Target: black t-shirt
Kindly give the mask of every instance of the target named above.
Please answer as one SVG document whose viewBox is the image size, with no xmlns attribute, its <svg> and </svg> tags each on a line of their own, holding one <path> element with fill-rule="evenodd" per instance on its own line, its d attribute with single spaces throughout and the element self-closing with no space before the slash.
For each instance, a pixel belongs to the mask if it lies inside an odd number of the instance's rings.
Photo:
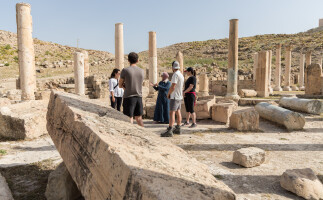
<svg viewBox="0 0 323 200">
<path fill-rule="evenodd" d="M 188 87 L 189 89 L 190 84 L 193 84 L 194 86 L 191 91 L 188 92 L 195 92 L 196 86 L 196 77 L 194 76 L 190 76 L 192 77 L 189 77 L 185 83 L 185 87 L 184 92 Z"/>
</svg>

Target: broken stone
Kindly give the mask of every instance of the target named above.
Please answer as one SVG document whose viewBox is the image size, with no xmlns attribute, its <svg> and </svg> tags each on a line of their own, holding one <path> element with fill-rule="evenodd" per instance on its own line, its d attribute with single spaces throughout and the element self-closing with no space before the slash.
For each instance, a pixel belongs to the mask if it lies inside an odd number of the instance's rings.
<svg viewBox="0 0 323 200">
<path fill-rule="evenodd" d="M 0 107 L 11 105 L 11 101 L 7 98 L 0 98 Z"/>
<path fill-rule="evenodd" d="M 230 118 L 230 125 L 229 123 L 230 128 L 234 128 L 240 131 L 257 131 L 259 128 L 259 115 L 255 109 L 253 108 L 247 108 L 249 109 L 245 109 L 236 111 L 235 110 L 232 114 Z"/>
<path fill-rule="evenodd" d="M 250 147 L 248 148 L 243 148 L 238 150 L 233 153 L 233 158 L 232 162 L 248 168 L 258 166 L 262 164 L 265 160 L 265 151 L 259 148 L 254 147 Z"/>
<path fill-rule="evenodd" d="M 78 199 L 82 196 L 71 176 L 68 171 L 64 163 L 62 161 L 62 163 L 58 165 L 56 169 L 52 172 L 50 174 L 48 178 L 48 181 L 45 194 L 47 200 L 74 200 Z"/>
<path fill-rule="evenodd" d="M 3 200 L 14 200 L 10 190 L 6 181 L 4 177 L 0 174 L 0 199 Z"/>
<path fill-rule="evenodd" d="M 22 94 L 21 90 L 13 89 L 12 90 L 8 90 L 6 95 L 8 99 L 18 101 L 22 100 L 21 99 L 21 94 Z"/>
<path fill-rule="evenodd" d="M 309 200 L 319 200 L 323 199 L 323 186 L 322 184 L 315 174 L 313 170 L 309 168 L 304 168 L 306 169 L 298 169 L 286 170 L 281 177 L 280 182 L 281 187 L 282 187 L 287 190 L 296 194 L 297 195 Z"/>
<path fill-rule="evenodd" d="M 255 108 L 261 117 L 268 120 L 272 121 L 285 126 L 288 130 L 302 130 L 305 124 L 305 119 L 303 115 L 299 113 L 288 110 L 268 103 L 262 102 L 263 103 L 258 103 L 255 107 Z"/>
<path fill-rule="evenodd" d="M 151 119 L 153 119 L 156 105 L 151 104 L 147 104 L 146 107 L 146 116 Z"/>
<path fill-rule="evenodd" d="M 321 82 L 322 70 L 321 65 L 317 64 L 312 64 L 306 67 L 306 71 L 305 94 L 308 95 L 320 95 L 321 93 Z"/>
<path fill-rule="evenodd" d="M 215 97 L 214 95 L 212 99 L 200 100 L 196 101 L 195 107 L 194 108 L 195 113 L 196 111 L 196 115 L 197 119 L 209 119 L 213 116 L 211 116 L 212 107 L 215 103 Z M 182 103 L 181 108 L 181 112 L 182 116 L 186 116 L 186 111 L 184 103 Z"/>
<path fill-rule="evenodd" d="M 294 110 L 308 113 L 315 114 L 319 114 L 323 113 L 323 101 L 317 100 L 308 99 L 292 98 L 284 97 L 280 99 L 279 104 L 280 106 Z"/>
<path fill-rule="evenodd" d="M 5 138 L 14 139 L 29 139 L 36 138 L 47 133 L 46 128 L 46 123 L 47 101 L 40 101 L 33 100 L 27 101 L 22 103 L 14 104 L 0 108 L 0 136 Z"/>
<path fill-rule="evenodd" d="M 237 104 L 235 103 L 222 103 L 220 104 L 216 104 L 212 106 L 212 120 L 224 123 L 226 123 L 228 122 L 231 115 L 233 111 L 235 111 L 237 108 Z"/>
<path fill-rule="evenodd" d="M 129 118 L 102 103 L 71 94 L 53 91 L 48 105 L 47 122 L 47 129 L 69 172 L 85 199 L 148 199 L 152 200 L 163 199 L 205 199 L 235 200 L 236 196 L 229 187 L 216 179 L 205 165 L 192 158 L 182 149 L 139 126 L 129 123 Z"/>
<path fill-rule="evenodd" d="M 257 92 L 255 90 L 247 89 L 242 89 L 240 90 L 239 91 L 239 96 L 242 97 L 255 97 L 257 96 Z"/>
</svg>

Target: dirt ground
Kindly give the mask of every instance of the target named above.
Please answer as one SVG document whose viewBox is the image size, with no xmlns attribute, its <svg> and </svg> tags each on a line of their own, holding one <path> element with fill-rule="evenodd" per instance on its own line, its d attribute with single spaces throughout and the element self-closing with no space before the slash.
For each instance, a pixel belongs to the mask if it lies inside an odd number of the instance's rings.
<svg viewBox="0 0 323 200">
<path fill-rule="evenodd" d="M 279 183 L 280 177 L 286 169 L 307 168 L 313 169 L 319 176 L 323 182 L 323 117 L 319 116 L 304 114 L 306 117 L 306 124 L 304 130 L 301 131 L 287 132 L 284 128 L 265 120 L 260 120 L 260 131 L 243 133 L 228 129 L 226 125 L 209 120 L 200 121 L 196 129 L 183 128 L 183 134 L 168 139 L 173 143 L 184 149 L 191 155 L 201 162 L 209 166 L 210 171 L 215 177 L 228 185 L 237 195 L 239 200 L 256 200 L 260 199 L 265 200 L 273 200 L 302 199 L 289 192 L 281 188 Z M 266 151 L 266 162 L 260 166 L 252 168 L 244 168 L 231 162 L 234 151 L 240 148 L 253 146 L 261 148 Z M 146 120 L 146 127 L 157 134 L 161 133 L 166 130 L 167 125 L 154 124 Z"/>
<path fill-rule="evenodd" d="M 282 127 L 265 120 L 260 120 L 260 130 L 257 132 L 237 132 L 231 129 L 228 129 L 227 125 L 208 120 L 198 121 L 198 127 L 193 129 L 187 127 L 183 128 L 183 134 L 165 139 L 184 149 L 192 156 L 201 162 L 207 165 L 214 176 L 228 185 L 238 196 L 238 200 L 270 200 L 302 199 L 281 188 L 279 182 L 280 176 L 286 169 L 305 168 L 311 168 L 318 174 L 322 182 L 323 176 L 323 116 L 319 116 L 304 114 L 307 120 L 304 130 L 300 131 L 288 132 Z M 0 142 L 0 173 L 6 178 L 15 199 L 21 200 L 34 199 L 40 200 L 45 199 L 44 193 L 46 188 L 47 180 L 49 173 L 54 170 L 61 159 L 52 142 L 49 136 L 44 136 L 35 140 L 25 141 L 6 141 Z M 253 168 L 243 168 L 231 162 L 233 151 L 243 147 L 250 147 L 253 146 L 266 150 L 266 162 L 260 166 Z M 155 124 L 150 120 L 145 120 L 144 122 L 147 129 L 154 133 L 159 134 L 166 130 L 167 125 L 163 124 Z"/>
</svg>

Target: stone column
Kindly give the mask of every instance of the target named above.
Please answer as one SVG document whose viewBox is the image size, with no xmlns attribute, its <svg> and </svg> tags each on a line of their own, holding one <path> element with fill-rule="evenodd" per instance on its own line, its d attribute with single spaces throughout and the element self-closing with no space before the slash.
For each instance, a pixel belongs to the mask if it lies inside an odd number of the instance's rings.
<svg viewBox="0 0 323 200">
<path fill-rule="evenodd" d="M 80 52 L 75 52 L 74 55 L 74 77 L 75 89 L 75 93 L 79 95 L 84 95 L 85 93 L 84 73 L 84 54 Z"/>
<path fill-rule="evenodd" d="M 256 81 L 256 71 L 258 64 L 258 53 L 257 52 L 253 54 L 254 61 L 253 68 L 253 81 Z"/>
<path fill-rule="evenodd" d="M 209 94 L 209 80 L 207 74 L 201 74 L 199 77 L 199 96 L 208 96 Z"/>
<path fill-rule="evenodd" d="M 119 23 L 115 24 L 115 67 L 121 70 L 124 68 L 124 49 L 123 32 L 123 23 Z"/>
<path fill-rule="evenodd" d="M 271 71 L 272 65 L 272 50 L 269 50 L 268 53 L 269 57 L 268 58 L 268 88 L 269 94 L 272 94 L 273 92 L 273 88 L 271 86 L 271 73 L 272 69 Z"/>
<path fill-rule="evenodd" d="M 90 70 L 89 67 L 89 56 L 87 51 L 84 50 L 80 52 L 84 54 L 84 77 L 88 77 L 89 75 Z"/>
<path fill-rule="evenodd" d="M 156 36 L 156 32 L 151 32 L 153 31 L 149 32 L 149 81 L 154 84 L 157 83 L 157 51 Z M 152 87 L 149 87 L 149 94 L 154 94 L 154 90 L 155 91 Z"/>
<path fill-rule="evenodd" d="M 276 47 L 276 60 L 275 77 L 275 86 L 274 91 L 282 91 L 281 84 L 281 44 L 277 44 Z"/>
<path fill-rule="evenodd" d="M 269 61 L 268 63 L 269 56 L 269 52 L 267 51 L 260 51 L 258 55 L 258 63 L 257 72 L 256 87 L 257 95 L 260 97 L 267 97 L 269 96 L 268 83 L 268 67 Z"/>
<path fill-rule="evenodd" d="M 183 75 L 184 69 L 184 65 L 183 56 L 182 52 L 178 51 L 178 53 L 176 55 L 176 60 L 179 62 L 180 66 L 180 70 Z"/>
<path fill-rule="evenodd" d="M 305 72 L 306 72 L 308 65 L 309 67 L 312 63 L 311 62 L 311 56 L 312 52 L 311 51 L 307 51 L 309 52 L 306 52 L 305 57 Z M 307 73 L 305 73 L 304 76 L 304 83 L 306 83 L 307 79 Z"/>
<path fill-rule="evenodd" d="M 32 26 L 31 5 L 24 3 L 17 3 L 16 6 L 16 11 L 17 33 L 18 50 L 19 66 L 19 70 L 20 88 L 22 91 L 21 100 L 35 100 L 36 82 L 35 62 L 34 45 L 32 35 Z"/>
<path fill-rule="evenodd" d="M 300 73 L 299 82 L 300 90 L 304 91 L 305 90 L 304 81 L 304 72 L 305 58 L 305 54 L 301 54 L 300 57 Z"/>
<path fill-rule="evenodd" d="M 227 92 L 226 97 L 232 99 L 238 99 L 240 98 L 237 92 L 238 84 L 238 19 L 231 19 L 230 22 L 229 38 L 228 59 L 228 65 L 227 88 Z"/>
<path fill-rule="evenodd" d="M 291 91 L 290 82 L 291 65 L 291 46 L 287 46 L 286 48 L 285 65 L 285 73 L 284 86 L 283 90 L 286 91 Z"/>
</svg>

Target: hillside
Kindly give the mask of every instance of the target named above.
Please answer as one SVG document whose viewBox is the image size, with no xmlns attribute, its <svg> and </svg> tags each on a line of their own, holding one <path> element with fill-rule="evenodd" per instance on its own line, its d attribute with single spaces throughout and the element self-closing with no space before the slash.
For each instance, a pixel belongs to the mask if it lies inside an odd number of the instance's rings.
<svg viewBox="0 0 323 200">
<path fill-rule="evenodd" d="M 239 68 L 241 72 L 243 71 L 247 73 L 251 71 L 253 64 L 253 53 L 258 52 L 262 50 L 275 50 L 275 44 L 280 43 L 283 45 L 282 50 L 282 59 L 284 59 L 284 45 L 292 44 L 292 60 L 292 70 L 296 71 L 299 64 L 299 52 L 305 52 L 308 50 L 313 50 L 313 57 L 314 61 L 318 59 L 319 55 L 323 53 L 323 31 L 311 31 L 311 32 L 292 34 L 278 34 L 258 35 L 251 37 L 244 37 L 239 39 Z M 199 41 L 175 44 L 170 46 L 158 49 L 158 64 L 162 67 L 169 67 L 176 55 L 177 51 L 182 51 L 184 55 L 184 60 L 185 66 L 194 66 L 198 69 L 204 66 L 210 73 L 215 67 L 223 70 L 224 72 L 227 67 L 228 45 L 228 39 L 226 39 Z M 146 51 L 140 53 L 142 59 L 144 63 L 148 63 L 148 52 Z M 275 59 L 275 52 L 273 51 L 273 59 Z M 284 67 L 284 62 L 281 63 Z"/>
<path fill-rule="evenodd" d="M 37 72 L 37 77 L 44 77 L 55 76 L 63 74 L 68 74 L 72 73 L 73 69 L 73 54 L 77 49 L 77 48 L 61 45 L 55 43 L 42 41 L 36 38 L 34 39 L 35 53 L 35 61 Z M 18 76 L 18 64 L 17 41 L 17 34 L 9 32 L 0 30 L 0 79 L 9 78 L 13 78 Z M 110 53 L 102 51 L 91 50 L 87 50 L 89 54 L 89 60 L 91 67 L 91 71 L 97 73 L 104 73 L 109 70 L 109 68 L 113 67 L 114 59 L 114 55 Z"/>
</svg>

